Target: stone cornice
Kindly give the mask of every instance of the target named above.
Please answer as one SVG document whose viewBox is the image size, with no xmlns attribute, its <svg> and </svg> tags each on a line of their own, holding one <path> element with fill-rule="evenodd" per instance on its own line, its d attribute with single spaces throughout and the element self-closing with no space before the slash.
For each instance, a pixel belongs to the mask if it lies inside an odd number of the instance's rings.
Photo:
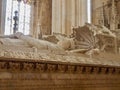
<svg viewBox="0 0 120 90">
<path fill-rule="evenodd" d="M 116 66 L 111 66 L 99 65 L 95 64 L 97 65 L 88 64 L 72 63 L 66 63 L 54 61 L 41 61 L 43 60 L 38 61 L 19 59 L 12 59 L 4 58 L 0 58 L 0 71 L 4 71 L 17 72 L 30 72 L 45 73 L 71 73 L 80 74 L 78 73 L 85 74 L 120 74 L 120 67 Z"/>
</svg>

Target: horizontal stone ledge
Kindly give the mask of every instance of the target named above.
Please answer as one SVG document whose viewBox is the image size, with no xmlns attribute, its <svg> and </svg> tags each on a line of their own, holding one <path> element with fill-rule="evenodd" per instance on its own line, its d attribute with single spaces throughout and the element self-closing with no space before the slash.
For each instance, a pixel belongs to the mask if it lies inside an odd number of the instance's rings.
<svg viewBox="0 0 120 90">
<path fill-rule="evenodd" d="M 11 58 L 0 58 L 0 62 L 5 62 L 3 61 L 10 62 L 20 62 L 33 63 L 42 63 L 46 64 L 44 63 L 49 64 L 62 64 L 66 65 L 66 64 L 70 65 L 74 65 L 87 66 L 96 66 L 99 67 L 97 66 L 102 67 L 107 67 L 120 68 L 120 66 L 113 65 L 109 65 L 97 64 L 81 63 L 83 62 L 80 63 L 68 62 L 57 61 L 53 60 L 55 61 L 49 60 L 37 60 L 29 59 L 25 59 Z"/>
<path fill-rule="evenodd" d="M 46 61 L 42 62 L 38 61 L 39 62 L 35 61 L 28 61 L 28 62 L 23 60 L 19 61 L 21 60 L 14 60 L 16 59 L 12 60 L 7 59 L 5 60 L 0 60 L 0 71 L 9 70 L 7 71 L 18 72 L 18 71 L 22 72 L 20 71 L 25 72 L 42 72 L 57 73 L 72 73 L 77 74 L 75 73 L 88 74 L 96 74 L 94 73 L 101 74 L 120 74 L 120 67 L 112 66 L 96 65 L 79 64 L 71 64 L 67 63 L 51 62 L 44 62 Z"/>
</svg>

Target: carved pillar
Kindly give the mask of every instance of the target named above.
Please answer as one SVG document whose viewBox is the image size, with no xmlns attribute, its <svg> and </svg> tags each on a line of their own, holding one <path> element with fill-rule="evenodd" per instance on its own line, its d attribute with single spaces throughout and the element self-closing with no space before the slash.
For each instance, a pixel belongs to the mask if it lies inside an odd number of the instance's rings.
<svg viewBox="0 0 120 90">
<path fill-rule="evenodd" d="M 83 26 L 87 22 L 87 19 L 88 19 L 88 14 L 87 14 L 87 0 L 79 0 L 79 3 L 82 3 L 80 5 L 81 6 L 80 8 L 81 8 L 81 11 L 79 11 L 80 12 L 80 15 L 79 16 L 80 16 L 80 19 L 79 19 L 80 20 L 80 24 L 79 25 Z M 81 16 L 80 15 L 81 15 Z"/>
<path fill-rule="evenodd" d="M 61 25 L 61 32 L 59 32 L 60 34 L 62 32 L 63 33 L 65 34 L 66 32 L 65 33 L 66 27 L 65 29 L 66 23 L 66 19 L 65 21 L 66 15 L 66 11 L 68 11 L 64 8 L 66 8 L 66 1 L 65 0 L 61 0 L 61 4 L 62 10 L 61 8 L 62 14 L 61 16 L 62 18 L 61 22 L 62 20 Z M 53 16 L 54 16 L 54 15 L 53 14 Z M 61 18 L 60 17 L 60 19 L 61 19 Z M 54 26 L 53 25 L 53 27 L 54 27 Z M 57 28 L 56 27 L 56 29 L 57 29 Z"/>
<path fill-rule="evenodd" d="M 75 26 L 80 26 L 84 25 L 85 22 L 87 22 L 87 0 L 52 0 L 52 32 L 65 34 L 67 35 L 71 34 L 72 30 L 72 27 Z"/>
<path fill-rule="evenodd" d="M 76 19 L 75 21 L 76 13 L 75 15 L 76 10 L 75 6 L 76 8 L 76 4 L 75 0 L 71 0 L 72 5 L 71 8 L 71 14 L 72 18 L 71 16 L 72 25 L 75 26 L 77 25 L 75 23 Z"/>
<path fill-rule="evenodd" d="M 50 35 L 51 33 L 51 26 L 52 20 L 51 22 L 52 16 L 52 0 L 41 0 L 41 4 L 40 13 L 40 25 L 42 34 Z"/>
<path fill-rule="evenodd" d="M 1 28 L 1 18 L 2 6 L 2 0 L 0 0 L 0 35 L 2 33 Z"/>
<path fill-rule="evenodd" d="M 79 9 L 81 12 L 79 5 L 79 3 L 80 5 L 79 0 L 76 0 L 75 5 L 75 14 L 76 16 L 75 21 L 75 25 L 78 26 L 79 26 L 79 21 L 80 17 L 79 14 L 80 16 Z"/>
<path fill-rule="evenodd" d="M 31 7 L 31 13 L 30 26 L 30 35 L 34 36 L 34 17 L 35 19 L 34 14 L 34 9 L 35 7 L 34 6 L 35 2 L 32 2 Z"/>
<path fill-rule="evenodd" d="M 31 11 L 32 15 L 32 21 L 31 26 L 32 30 L 31 28 L 31 34 L 34 38 L 38 38 L 38 36 L 40 31 L 38 29 L 39 25 L 38 27 L 39 19 L 38 20 L 39 16 L 38 12 L 39 14 L 39 8 L 41 0 L 40 1 L 36 0 L 32 3 L 32 13 Z"/>
<path fill-rule="evenodd" d="M 65 0 L 52 0 L 52 32 L 56 32 L 59 33 L 62 32 L 62 30 L 63 28 L 61 29 L 62 25 L 64 24 L 64 20 L 60 18 L 62 17 L 65 16 L 65 13 L 64 12 L 63 13 L 60 13 L 65 10 L 65 5 L 64 5 L 65 3 L 62 3 L 62 2 L 65 2 Z M 63 21 L 63 24 L 61 23 L 61 20 Z M 63 27 L 64 27 L 64 26 Z"/>
<path fill-rule="evenodd" d="M 115 3 L 115 0 L 112 0 L 111 15 L 110 22 L 110 30 L 115 30 L 116 29 L 116 25 L 117 23 L 116 22 L 117 10 Z"/>
<path fill-rule="evenodd" d="M 65 19 L 65 24 L 66 22 L 65 27 L 65 31 L 63 32 L 66 32 L 62 34 L 67 34 L 67 35 L 71 34 L 71 30 L 73 25 L 72 24 L 72 18 L 71 11 L 72 5 L 71 0 L 65 0 L 66 2 L 66 9 L 65 16 L 67 16 L 63 19 Z"/>
<path fill-rule="evenodd" d="M 52 20 L 51 22 L 52 17 L 51 19 L 52 15 L 52 0 L 35 0 L 33 4 L 34 4 L 33 7 L 33 11 L 32 9 L 33 13 L 32 11 L 33 15 L 33 30 L 31 30 L 31 32 L 33 36 L 33 37 L 38 38 L 39 38 L 41 33 L 44 35 L 50 35 L 51 33 L 51 26 Z"/>
<path fill-rule="evenodd" d="M 0 0 L 0 34 L 4 34 L 5 26 L 5 19 L 6 7 L 6 0 Z"/>
</svg>

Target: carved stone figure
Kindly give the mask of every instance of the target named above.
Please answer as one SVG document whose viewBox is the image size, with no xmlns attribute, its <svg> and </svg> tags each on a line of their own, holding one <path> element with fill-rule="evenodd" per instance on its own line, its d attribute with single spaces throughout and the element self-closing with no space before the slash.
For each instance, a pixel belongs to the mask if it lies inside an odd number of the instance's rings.
<svg viewBox="0 0 120 90">
<path fill-rule="evenodd" d="M 82 27 L 73 28 L 73 33 L 70 38 L 66 36 L 61 34 L 54 34 L 50 36 L 42 38 L 43 39 L 36 39 L 29 36 L 23 35 L 23 34 L 19 32 L 13 35 L 5 36 L 0 36 L 0 43 L 1 47 L 0 50 L 5 52 L 1 53 L 2 57 L 3 56 L 5 55 L 13 57 L 18 57 L 23 56 L 21 57 L 35 58 L 33 57 L 41 58 L 40 54 L 39 53 L 40 51 L 44 51 L 50 53 L 66 54 L 65 50 L 66 51 L 74 53 L 81 53 L 86 54 L 90 56 L 91 59 L 94 54 L 98 54 L 102 51 L 107 51 L 108 48 L 111 47 L 117 51 L 119 47 L 115 46 L 117 45 L 116 39 L 117 41 L 116 35 L 104 26 L 100 26 L 86 23 L 86 25 Z M 49 56 L 51 57 L 45 57 L 48 58 L 56 58 L 53 56 Z M 17 50 L 15 48 L 16 46 Z M 16 55 L 16 56 L 14 55 L 15 53 Z M 29 55 L 28 53 L 29 51 Z M 112 51 L 113 53 L 113 50 Z M 10 52 L 12 53 L 9 53 Z"/>
</svg>

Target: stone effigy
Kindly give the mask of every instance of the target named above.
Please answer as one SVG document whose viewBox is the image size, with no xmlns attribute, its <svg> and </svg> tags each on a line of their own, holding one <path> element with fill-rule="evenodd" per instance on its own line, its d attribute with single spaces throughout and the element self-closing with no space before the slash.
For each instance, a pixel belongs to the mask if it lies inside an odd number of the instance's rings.
<svg viewBox="0 0 120 90">
<path fill-rule="evenodd" d="M 84 53 L 86 52 L 86 49 L 80 49 L 82 48 L 78 49 L 71 49 L 71 47 L 69 47 L 69 50 L 68 48 L 66 53 L 65 50 L 61 49 L 58 44 L 54 44 L 50 42 L 42 40 L 36 40 L 33 38 L 29 36 L 26 36 L 20 33 L 18 33 L 16 34 L 15 35 L 11 37 L 13 38 L 8 38 L 8 35 L 6 39 L 4 35 L 4 38 L 0 38 L 0 43 L 1 41 L 0 48 L 0 57 L 5 58 L 16 58 L 36 60 L 46 60 L 44 61 L 49 60 L 53 61 L 68 62 L 75 62 L 73 63 L 78 62 L 89 63 L 93 63 L 94 61 L 94 59 L 86 57 L 87 56 L 82 56 L 78 54 L 78 55 L 72 52 L 77 52 Z M 93 57 L 93 55 L 94 54 L 99 53 L 99 49 L 94 48 L 90 50 L 87 50 L 89 52 L 85 53 L 90 56 L 91 57 Z M 62 36 L 58 36 L 57 39 L 58 37 L 60 38 L 58 39 L 63 41 L 63 39 L 68 40 L 72 39 L 74 42 L 74 39 L 72 38 L 63 38 Z M 48 45 L 49 47 L 46 46 Z M 103 62 L 98 62 L 101 63 Z M 92 54 L 90 53 L 94 53 Z M 39 45 L 36 45 L 37 44 Z"/>
<path fill-rule="evenodd" d="M 33 38 L 29 36 L 24 35 L 21 33 L 19 33 L 19 32 L 13 35 L 5 36 L 0 36 L 0 41 L 1 49 L 0 47 L 1 52 L 0 56 L 5 56 L 10 57 L 9 56 L 13 58 L 16 57 L 30 58 L 34 58 L 38 59 L 41 57 L 40 53 L 42 52 L 55 54 L 55 53 L 64 55 L 68 53 L 80 53 L 88 55 L 92 58 L 94 54 L 98 54 L 101 52 L 106 50 L 108 46 L 115 46 L 113 42 L 116 37 L 117 36 L 104 26 L 98 26 L 86 23 L 86 25 L 82 27 L 73 28 L 73 33 L 70 38 L 66 36 L 61 34 L 54 34 L 43 38 L 38 40 L 38 39 Z M 111 41 L 112 39 L 112 42 L 108 42 Z M 46 57 L 48 57 L 47 54 Z M 17 51 L 16 49 L 17 47 Z M 9 53 L 10 52 L 12 53 Z M 15 54 L 17 55 L 14 55 Z"/>
<path fill-rule="evenodd" d="M 15 35 L 5 36 L 0 36 L 3 38 L 0 38 L 0 47 L 1 45 L 0 49 L 1 53 L 0 51 L 0 57 L 4 57 L 17 58 L 21 58 L 36 59 L 40 59 L 40 56 L 42 56 L 38 53 L 43 51 L 48 52 L 55 52 L 59 51 L 60 52 L 64 52 L 64 50 L 60 47 L 57 45 L 47 41 L 43 40 L 41 40 L 35 39 L 29 36 L 26 36 L 21 33 L 16 33 Z"/>
<path fill-rule="evenodd" d="M 1 36 L 0 41 L 0 84 L 1 82 L 0 89 L 10 90 L 8 89 L 14 90 L 12 89 L 24 90 L 28 89 L 29 90 L 39 90 L 37 89 L 46 90 L 52 89 L 55 90 L 77 90 L 81 89 L 88 90 L 88 88 L 92 90 L 94 88 L 99 90 L 100 86 L 102 90 L 110 89 L 108 88 L 118 90 L 120 81 L 119 82 L 120 68 L 120 59 L 119 55 L 113 54 L 108 54 L 99 52 L 99 47 L 97 48 L 96 49 L 98 41 L 97 38 L 95 42 L 91 42 L 90 38 L 92 38 L 93 41 L 95 36 L 90 31 L 87 33 L 81 31 L 81 30 L 76 34 L 81 34 L 80 31 L 81 33 L 86 35 L 79 38 L 75 37 L 69 38 L 65 36 L 61 35 L 57 35 L 51 36 L 46 39 L 48 41 L 35 39 L 29 36 L 26 36 L 20 33 L 17 33 L 11 36 Z M 91 33 L 90 37 L 86 39 L 85 37 L 89 37 L 89 33 Z M 86 52 L 90 57 L 90 58 L 86 55 L 84 53 Z M 53 43 L 55 44 L 52 43 L 53 39 L 57 40 Z M 87 44 L 86 47 L 82 47 L 86 45 L 83 44 Z M 74 52 L 81 52 L 79 53 L 72 53 Z M 77 30 L 81 29 L 82 28 L 78 28 Z M 52 42 L 48 42 L 49 40 Z M 98 82 L 97 84 L 95 83 Z"/>
<path fill-rule="evenodd" d="M 31 37 L 26 36 L 21 33 L 16 33 L 15 35 L 17 38 L 27 42 L 29 44 L 34 47 L 34 46 L 39 49 L 43 49 L 54 50 L 61 50 L 63 49 L 54 44 L 47 41 L 35 39 Z"/>
</svg>

